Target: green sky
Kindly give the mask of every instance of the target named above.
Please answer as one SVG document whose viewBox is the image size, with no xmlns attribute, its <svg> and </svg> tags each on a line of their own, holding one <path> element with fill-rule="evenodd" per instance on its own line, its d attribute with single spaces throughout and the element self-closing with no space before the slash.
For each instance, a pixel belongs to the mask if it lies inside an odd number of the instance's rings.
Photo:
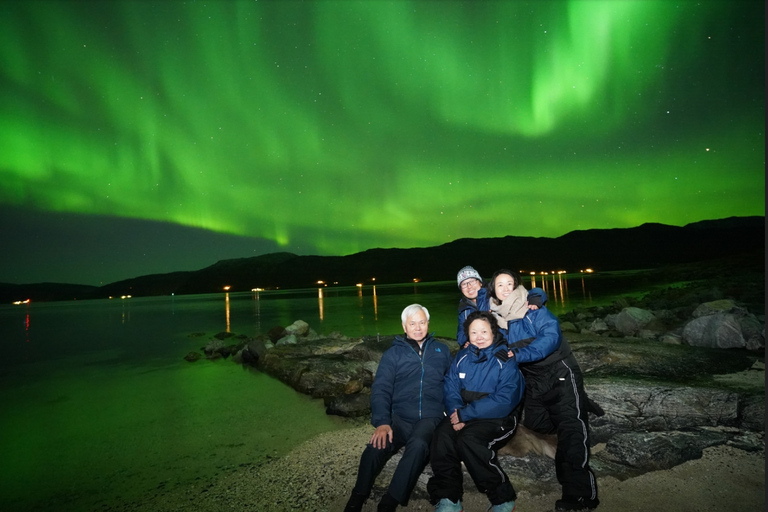
<svg viewBox="0 0 768 512">
<path fill-rule="evenodd" d="M 0 7 L 0 205 L 29 211 L 158 221 L 272 242 L 276 248 L 307 254 L 347 254 L 375 247 L 431 246 L 466 237 L 527 236 L 555 237 L 577 229 L 629 227 L 651 222 L 679 225 L 706 219 L 765 214 L 764 2 L 760 1 L 589 0 L 585 1 L 239 1 L 35 1 L 4 1 Z"/>
</svg>

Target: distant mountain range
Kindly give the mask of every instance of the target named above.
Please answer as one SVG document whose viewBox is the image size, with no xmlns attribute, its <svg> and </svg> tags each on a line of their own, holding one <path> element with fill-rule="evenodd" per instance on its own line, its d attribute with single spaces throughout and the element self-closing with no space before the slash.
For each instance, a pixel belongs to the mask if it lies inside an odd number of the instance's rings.
<svg viewBox="0 0 768 512">
<path fill-rule="evenodd" d="M 309 288 L 321 281 L 329 285 L 352 286 L 358 283 L 371 284 L 373 279 L 378 284 L 451 280 L 464 265 L 474 265 L 484 276 L 500 268 L 530 271 L 565 270 L 572 273 L 588 268 L 598 271 L 649 269 L 671 265 L 713 260 L 741 254 L 753 254 L 764 262 L 765 240 L 765 217 L 732 217 L 727 219 L 703 221 L 680 227 L 651 223 L 631 228 L 574 231 L 557 238 L 516 237 L 461 239 L 435 247 L 404 249 L 373 249 L 346 256 L 300 256 L 289 253 L 275 253 L 249 258 L 223 260 L 200 270 L 141 276 L 98 287 L 93 286 L 46 283 L 21 285 L 0 284 L 0 303 L 28 299 L 35 301 L 102 298 L 125 295 L 140 296 L 221 292 L 226 285 L 232 291 L 246 291 L 256 288 Z"/>
</svg>

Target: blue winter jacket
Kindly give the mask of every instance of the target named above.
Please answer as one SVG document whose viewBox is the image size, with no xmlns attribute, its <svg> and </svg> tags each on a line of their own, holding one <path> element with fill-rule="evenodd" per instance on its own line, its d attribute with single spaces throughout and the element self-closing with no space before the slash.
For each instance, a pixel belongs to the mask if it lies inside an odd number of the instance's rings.
<svg viewBox="0 0 768 512">
<path fill-rule="evenodd" d="M 465 422 L 481 418 L 505 418 L 515 409 L 523 397 L 524 387 L 524 380 L 515 360 L 511 359 L 504 363 L 494 355 L 503 345 L 503 339 L 501 345 L 494 344 L 484 349 L 479 349 L 472 345 L 459 351 L 454 360 L 445 379 L 444 391 L 446 411 L 450 416 L 457 409 L 461 421 Z"/>
<path fill-rule="evenodd" d="M 463 296 L 459 303 L 458 310 L 457 343 L 461 349 L 468 340 L 464 330 L 464 324 L 469 314 L 475 311 L 486 311 L 490 310 L 489 301 L 487 294 L 487 290 L 483 287 L 478 291 L 478 295 L 475 302 L 472 301 Z"/>
<path fill-rule="evenodd" d="M 392 425 L 392 414 L 410 422 L 415 422 L 423 418 L 442 417 L 444 413 L 443 404 L 443 386 L 444 378 L 451 361 L 451 353 L 446 345 L 437 341 L 429 334 L 422 345 L 423 356 L 419 358 L 418 351 L 402 336 L 396 337 L 389 349 L 385 351 L 379 364 L 371 390 L 372 426 L 377 427 L 384 425 Z"/>
<path fill-rule="evenodd" d="M 515 359 L 519 364 L 537 362 L 535 363 L 548 364 L 561 359 L 571 353 L 570 347 L 562 334 L 558 318 L 545 307 L 547 300 L 547 294 L 540 288 L 533 288 L 528 292 L 529 300 L 537 295 L 541 296 L 541 307 L 536 310 L 529 310 L 522 319 L 510 321 L 504 335 L 515 355 Z"/>
<path fill-rule="evenodd" d="M 460 349 L 468 341 L 464 329 L 464 323 L 471 312 L 478 311 L 476 303 L 463 296 L 459 303 L 458 310 L 458 322 L 456 339 Z"/>
</svg>

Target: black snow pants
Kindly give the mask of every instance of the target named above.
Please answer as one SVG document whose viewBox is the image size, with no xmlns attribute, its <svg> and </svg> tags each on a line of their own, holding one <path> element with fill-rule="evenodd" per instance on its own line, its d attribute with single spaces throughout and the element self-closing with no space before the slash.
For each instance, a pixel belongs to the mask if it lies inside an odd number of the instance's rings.
<svg viewBox="0 0 768 512">
<path fill-rule="evenodd" d="M 435 431 L 430 452 L 430 462 L 434 475 L 428 482 L 427 488 L 431 502 L 435 504 L 445 497 L 456 503 L 463 497 L 463 474 L 461 464 L 463 462 L 479 491 L 487 495 L 491 503 L 495 505 L 515 500 L 517 494 L 499 463 L 497 453 L 513 435 L 517 426 L 517 418 L 514 414 L 508 418 L 498 419 L 478 419 L 467 422 L 461 430 L 455 431 L 448 416 L 441 422 Z"/>
<path fill-rule="evenodd" d="M 556 465 L 556 474 L 563 491 L 563 498 L 582 497 L 590 499 L 597 499 L 597 487 L 595 478 L 589 466 L 589 430 L 586 395 L 584 390 L 582 373 L 573 355 L 569 355 L 560 360 L 546 365 L 520 365 L 526 383 L 524 399 L 522 424 L 527 428 L 543 434 L 557 434 Z"/>
</svg>

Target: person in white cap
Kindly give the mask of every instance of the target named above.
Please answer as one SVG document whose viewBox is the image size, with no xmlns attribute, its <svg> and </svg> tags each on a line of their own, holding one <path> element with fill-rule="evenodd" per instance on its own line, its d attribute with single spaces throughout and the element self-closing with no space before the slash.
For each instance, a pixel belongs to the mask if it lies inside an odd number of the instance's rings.
<svg viewBox="0 0 768 512">
<path fill-rule="evenodd" d="M 472 312 L 480 310 L 488 310 L 488 304 L 487 297 L 480 274 L 471 266 L 465 266 L 457 273 L 457 283 L 462 294 L 458 309 L 458 325 L 456 338 L 460 348 L 465 348 L 469 343 L 464 328 L 464 324 L 467 318 Z M 478 306 L 478 297 L 480 302 L 480 309 Z"/>
</svg>

